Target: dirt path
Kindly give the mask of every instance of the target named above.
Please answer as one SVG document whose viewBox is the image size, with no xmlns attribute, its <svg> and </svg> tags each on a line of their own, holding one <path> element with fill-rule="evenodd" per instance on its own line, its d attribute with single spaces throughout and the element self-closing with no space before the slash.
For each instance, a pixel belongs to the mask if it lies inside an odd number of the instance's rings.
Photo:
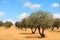
<svg viewBox="0 0 60 40">
<path fill-rule="evenodd" d="M 0 40 L 60 40 L 60 29 L 58 30 L 55 29 L 54 31 L 48 30 L 45 31 L 46 37 L 44 38 L 40 38 L 40 36 L 38 32 L 38 30 L 35 34 L 31 34 L 31 30 L 29 29 L 27 29 L 27 31 L 22 30 L 18 29 L 13 26 L 14 27 L 12 27 L 8 29 L 6 29 L 2 27 L 0 29 Z"/>
</svg>

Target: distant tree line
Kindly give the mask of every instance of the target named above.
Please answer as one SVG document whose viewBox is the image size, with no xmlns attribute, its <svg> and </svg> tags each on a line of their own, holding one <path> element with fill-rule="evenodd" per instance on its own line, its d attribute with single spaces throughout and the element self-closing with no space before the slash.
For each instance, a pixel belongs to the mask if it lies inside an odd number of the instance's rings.
<svg viewBox="0 0 60 40">
<path fill-rule="evenodd" d="M 5 26 L 3 27 L 8 28 L 12 26 L 14 24 L 12 22 L 8 21 L 5 22 L 1 21 L 0 22 L 0 27 Z"/>
</svg>

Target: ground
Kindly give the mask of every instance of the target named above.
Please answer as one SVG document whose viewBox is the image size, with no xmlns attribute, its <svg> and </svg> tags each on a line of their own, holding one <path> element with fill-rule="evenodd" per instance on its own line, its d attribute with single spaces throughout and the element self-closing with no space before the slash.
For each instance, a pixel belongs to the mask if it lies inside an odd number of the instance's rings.
<svg viewBox="0 0 60 40">
<path fill-rule="evenodd" d="M 22 30 L 17 28 L 14 26 L 10 27 L 12 28 L 5 29 L 4 27 L 0 27 L 0 40 L 60 40 L 60 28 L 59 30 L 55 29 L 53 30 L 55 31 L 51 31 L 51 29 L 49 29 L 45 30 L 45 33 L 46 37 L 45 38 L 41 38 L 38 32 L 38 30 L 35 34 L 31 34 L 31 30 L 29 29 L 28 28 L 26 32 L 23 28 Z"/>
</svg>

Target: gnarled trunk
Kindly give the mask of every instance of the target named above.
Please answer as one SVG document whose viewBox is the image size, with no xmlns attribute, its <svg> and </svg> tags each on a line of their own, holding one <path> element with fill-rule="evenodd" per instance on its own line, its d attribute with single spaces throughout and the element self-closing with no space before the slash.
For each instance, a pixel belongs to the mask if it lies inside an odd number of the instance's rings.
<svg viewBox="0 0 60 40">
<path fill-rule="evenodd" d="M 38 27 L 38 31 L 41 36 L 40 27 Z"/>
<path fill-rule="evenodd" d="M 36 27 L 33 33 L 35 34 L 35 33 L 37 29 L 37 27 Z"/>
<path fill-rule="evenodd" d="M 54 29 L 54 27 L 52 27 L 52 32 Z"/>
<path fill-rule="evenodd" d="M 31 29 L 33 35 L 34 33 L 34 32 L 32 28 Z"/>
<path fill-rule="evenodd" d="M 25 32 L 27 30 L 25 27 Z"/>
<path fill-rule="evenodd" d="M 59 27 L 56 28 L 59 29 Z"/>
<path fill-rule="evenodd" d="M 41 37 L 45 37 L 44 30 L 44 28 L 42 28 L 42 32 Z"/>
<path fill-rule="evenodd" d="M 41 36 L 41 37 L 45 37 L 44 30 L 44 28 L 42 28 L 42 34 L 40 31 L 40 27 L 38 27 L 38 31 Z"/>
</svg>

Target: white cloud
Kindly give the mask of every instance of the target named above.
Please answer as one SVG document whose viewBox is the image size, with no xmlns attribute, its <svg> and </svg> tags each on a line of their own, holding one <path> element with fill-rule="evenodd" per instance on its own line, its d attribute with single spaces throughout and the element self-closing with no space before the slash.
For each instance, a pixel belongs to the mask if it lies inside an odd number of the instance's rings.
<svg viewBox="0 0 60 40">
<path fill-rule="evenodd" d="M 4 15 L 5 13 L 4 12 L 0 12 L 0 17 Z"/>
<path fill-rule="evenodd" d="M 14 24 L 15 23 L 15 19 L 14 18 L 10 18 L 5 20 L 2 22 L 10 21 Z"/>
<path fill-rule="evenodd" d="M 41 5 L 39 4 L 32 4 L 31 2 L 27 2 L 23 5 L 32 9 L 41 7 Z"/>
<path fill-rule="evenodd" d="M 54 16 L 52 17 L 56 18 L 60 18 L 60 13 L 56 14 L 58 13 L 52 15 Z"/>
<path fill-rule="evenodd" d="M 25 13 L 20 14 L 18 17 L 21 21 L 22 19 L 27 17 L 28 15 L 28 14 L 24 12 Z"/>
<path fill-rule="evenodd" d="M 59 7 L 59 4 L 58 3 L 54 3 L 50 6 L 55 7 Z"/>
</svg>

